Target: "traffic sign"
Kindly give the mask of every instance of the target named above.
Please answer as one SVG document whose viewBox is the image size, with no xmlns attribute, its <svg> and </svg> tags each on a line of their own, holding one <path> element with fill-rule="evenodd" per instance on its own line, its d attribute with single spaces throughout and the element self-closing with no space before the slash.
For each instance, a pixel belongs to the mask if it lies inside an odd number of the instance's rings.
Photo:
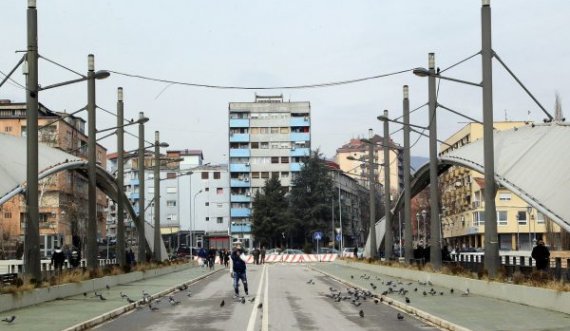
<svg viewBox="0 0 570 331">
<path fill-rule="evenodd" d="M 336 236 L 336 240 L 339 241 L 341 241 L 342 237 L 340 234 L 337 234 Z"/>
<path fill-rule="evenodd" d="M 321 240 L 323 235 L 322 232 L 318 231 L 317 231 L 313 233 L 313 239 L 316 240 Z"/>
</svg>

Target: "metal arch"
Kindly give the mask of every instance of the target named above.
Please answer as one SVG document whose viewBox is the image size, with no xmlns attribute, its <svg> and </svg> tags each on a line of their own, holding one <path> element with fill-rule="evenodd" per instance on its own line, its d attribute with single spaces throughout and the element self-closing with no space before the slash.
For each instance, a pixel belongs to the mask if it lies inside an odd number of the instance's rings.
<svg viewBox="0 0 570 331">
<path fill-rule="evenodd" d="M 110 198 L 114 201 L 117 201 L 118 187 L 114 177 L 103 168 L 97 164 L 96 170 L 97 180 L 96 179 L 97 187 L 102 191 Z M 73 170 L 78 172 L 87 177 L 87 166 L 88 164 L 86 160 L 79 160 L 77 161 L 71 161 L 59 164 L 39 173 L 39 180 L 46 178 L 52 175 L 65 170 Z M 24 192 L 25 188 L 25 184 L 20 184 L 0 198 L 0 206 L 15 196 Z M 139 224 L 139 219 L 130 203 L 125 204 L 127 211 L 133 220 L 135 220 L 135 225 L 138 231 L 142 230 L 146 233 L 144 225 Z M 161 237 L 162 252 L 167 252 Z M 123 192 L 123 201 L 129 201 L 128 197 Z M 151 250 L 147 239 L 145 243 L 148 249 Z M 163 259 L 165 259 L 167 255 L 163 254 Z"/>
</svg>

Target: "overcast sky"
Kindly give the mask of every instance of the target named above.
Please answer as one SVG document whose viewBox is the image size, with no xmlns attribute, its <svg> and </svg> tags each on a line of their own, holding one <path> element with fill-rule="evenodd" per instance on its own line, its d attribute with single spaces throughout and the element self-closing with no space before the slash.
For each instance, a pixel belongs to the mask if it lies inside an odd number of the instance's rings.
<svg viewBox="0 0 570 331">
<path fill-rule="evenodd" d="M 222 85 L 257 86 L 293 85 L 338 81 L 427 66 L 427 52 L 436 52 L 436 65 L 442 69 L 480 50 L 480 0 L 413 0 L 399 1 L 361 0 L 205 1 L 175 0 L 38 0 L 39 53 L 82 73 L 87 71 L 87 54 L 96 54 L 96 70 L 105 69 L 178 81 Z M 149 118 L 146 137 L 150 141 L 156 129 L 173 149 L 202 149 L 208 162 L 227 162 L 227 108 L 230 101 L 253 101 L 255 91 L 216 90 L 164 84 L 114 75 L 97 83 L 97 105 L 115 111 L 117 86 L 125 88 L 125 116 L 134 117 L 142 110 Z M 570 91 L 570 18 L 570 0 L 493 0 L 493 47 L 550 112 L 553 108 L 555 92 L 559 92 L 564 106 Z M 355 84 L 316 89 L 258 91 L 259 95 L 283 93 L 285 100 L 311 102 L 313 146 L 332 158 L 336 149 L 351 138 L 366 135 L 369 127 L 382 134 L 381 123 L 375 119 L 384 109 L 389 109 L 391 118 L 402 114 L 402 85 L 410 84 L 411 106 L 415 107 L 427 102 L 427 80 L 405 73 L 400 75 Z M 542 113 L 498 64 L 494 62 L 494 107 L 496 120 L 542 120 Z M 23 54 L 14 51 L 26 49 L 26 0 L 2 0 L 0 71 L 8 72 Z M 476 118 L 481 118 L 481 92 L 478 88 L 441 81 L 439 102 Z M 86 105 L 86 84 L 79 84 L 40 93 L 40 102 L 53 110 L 72 112 Z M 40 84 L 44 85 L 75 78 L 74 74 L 40 60 Z M 465 119 L 440 110 L 438 116 L 438 136 L 444 139 L 463 126 Z M 450 76 L 481 82 L 479 57 L 445 73 Z M 25 102 L 24 91 L 8 82 L 0 90 L 0 98 Z M 98 129 L 115 126 L 115 118 L 99 111 L 97 122 Z M 421 138 L 412 151 L 413 155 L 427 156 L 427 139 Z M 427 125 L 427 108 L 412 114 L 412 123 Z M 115 152 L 115 137 L 101 141 L 111 152 Z M 126 148 L 136 147 L 135 138 L 126 136 Z M 23 77 L 19 69 L 14 78 L 23 84 Z M 401 133 L 392 138 L 401 143 Z"/>
</svg>

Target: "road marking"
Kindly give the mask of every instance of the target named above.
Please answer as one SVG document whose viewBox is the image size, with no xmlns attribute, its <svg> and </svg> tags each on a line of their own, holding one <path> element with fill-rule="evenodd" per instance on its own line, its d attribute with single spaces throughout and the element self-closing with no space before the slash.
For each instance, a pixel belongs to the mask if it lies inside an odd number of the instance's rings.
<svg viewBox="0 0 570 331">
<path fill-rule="evenodd" d="M 254 331 L 257 314 L 258 309 L 257 306 L 260 302 L 261 294 L 263 286 L 264 278 L 264 276 L 266 272 L 266 266 L 264 263 L 263 267 L 257 292 L 256 291 L 256 296 L 253 307 L 248 324 L 247 331 Z"/>
<path fill-rule="evenodd" d="M 268 287 L 269 279 L 268 274 L 269 272 L 267 268 L 265 275 L 266 277 L 265 284 L 265 288 L 263 304 L 263 308 L 262 327 L 262 331 L 268 331 L 269 329 L 269 319 L 268 298 Z"/>
</svg>

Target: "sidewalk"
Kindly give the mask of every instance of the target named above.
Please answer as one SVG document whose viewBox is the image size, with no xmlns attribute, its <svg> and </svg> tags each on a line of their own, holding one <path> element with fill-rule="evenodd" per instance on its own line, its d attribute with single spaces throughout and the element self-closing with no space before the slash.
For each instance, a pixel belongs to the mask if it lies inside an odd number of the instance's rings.
<svg viewBox="0 0 570 331">
<path fill-rule="evenodd" d="M 570 330 L 570 315 L 552 311 L 523 305 L 471 294 L 467 296 L 460 295 L 466 289 L 454 289 L 454 294 L 450 293 L 450 288 L 426 285 L 421 285 L 417 282 L 391 277 L 375 272 L 366 271 L 345 265 L 333 263 L 311 264 L 312 269 L 320 271 L 351 285 L 371 290 L 375 294 L 379 295 L 388 289 L 386 282 L 391 281 L 398 285 L 394 289 L 406 288 L 409 292 L 404 296 L 396 292 L 387 295 L 387 302 L 394 300 L 393 304 L 407 311 L 417 309 L 419 315 L 423 312 L 427 313 L 424 318 L 430 319 L 430 315 L 436 319 L 443 320 L 459 326 L 458 330 L 479 330 L 483 331 L 502 330 Z M 433 288 L 437 293 L 430 296 L 429 291 Z M 377 290 L 372 290 L 371 282 L 376 286 Z M 410 299 L 410 304 L 405 303 L 406 296 Z M 361 278 L 363 274 L 369 275 L 368 279 Z M 424 296 L 424 291 L 429 292 Z M 417 288 L 417 292 L 413 290 Z"/>
<path fill-rule="evenodd" d="M 87 296 L 81 295 L 74 296 L 59 300 L 52 301 L 20 309 L 9 311 L 2 313 L 2 318 L 15 315 L 16 319 L 11 325 L 1 321 L 0 329 L 12 331 L 29 331 L 34 330 L 51 331 L 66 330 L 90 320 L 99 318 L 113 311 L 117 314 L 132 309 L 133 305 L 121 298 L 120 291 L 134 300 L 141 300 L 143 289 L 152 296 L 169 291 L 184 283 L 191 283 L 224 268 L 217 265 L 214 272 L 197 266 L 188 269 L 127 284 L 112 287 L 108 290 L 104 289 L 98 292 L 107 300 L 101 300 L 90 291 Z M 78 330 L 87 328 L 76 328 Z"/>
</svg>

